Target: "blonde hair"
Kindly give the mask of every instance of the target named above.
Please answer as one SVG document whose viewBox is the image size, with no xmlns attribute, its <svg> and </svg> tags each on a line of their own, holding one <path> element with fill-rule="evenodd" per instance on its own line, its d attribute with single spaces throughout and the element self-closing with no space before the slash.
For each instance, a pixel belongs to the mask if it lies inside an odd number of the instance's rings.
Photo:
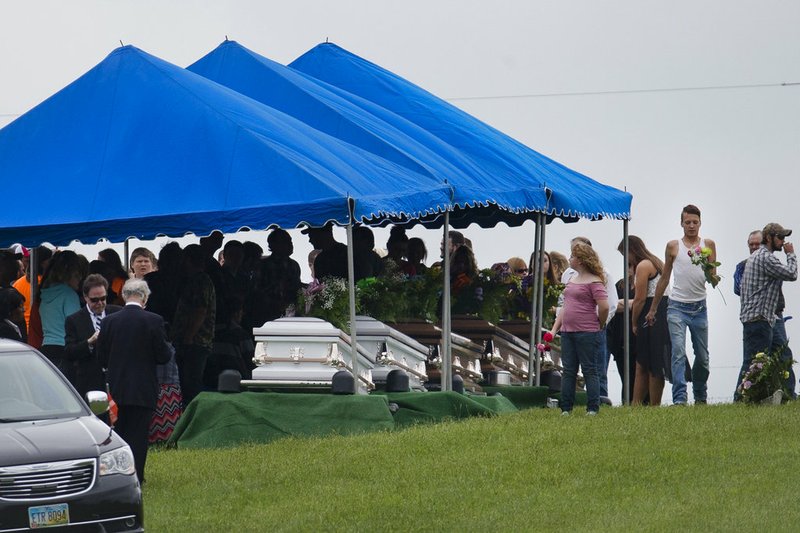
<svg viewBox="0 0 800 533">
<path fill-rule="evenodd" d="M 592 274 L 600 278 L 603 283 L 606 283 L 603 267 L 598 255 L 591 246 L 581 242 L 576 242 L 572 247 L 572 255 Z"/>
<path fill-rule="evenodd" d="M 508 259 L 507 263 L 512 272 L 514 273 L 518 270 L 523 270 L 528 271 L 528 266 L 522 258 L 518 257 L 512 257 Z"/>
<path fill-rule="evenodd" d="M 554 277 L 559 280 L 564 271 L 569 267 L 568 259 L 564 255 L 557 251 L 549 251 L 548 254 L 550 259 L 551 267 L 553 271 Z"/>
</svg>

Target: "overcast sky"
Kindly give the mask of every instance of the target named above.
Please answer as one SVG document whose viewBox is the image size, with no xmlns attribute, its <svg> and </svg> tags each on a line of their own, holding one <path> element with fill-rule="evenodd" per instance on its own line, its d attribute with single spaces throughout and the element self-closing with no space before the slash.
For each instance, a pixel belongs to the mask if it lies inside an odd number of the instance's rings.
<svg viewBox="0 0 800 533">
<path fill-rule="evenodd" d="M 717 401 L 730 400 L 741 355 L 741 326 L 738 320 L 739 301 L 731 292 L 734 265 L 747 254 L 746 239 L 748 232 L 773 220 L 796 229 L 800 159 L 800 3 L 789 1 L 538 1 L 341 1 L 334 2 L 36 1 L 0 0 L 0 126 L 8 123 L 97 64 L 122 41 L 181 66 L 189 65 L 227 37 L 278 62 L 287 63 L 326 38 L 411 80 L 558 161 L 600 181 L 630 191 L 634 197 L 630 233 L 641 236 L 653 251 L 662 255 L 667 240 L 680 237 L 679 214 L 683 205 L 694 202 L 704 212 L 701 234 L 717 240 L 723 283 L 709 297 L 711 371 L 709 397 Z M 615 248 L 622 235 L 622 223 L 604 222 L 567 225 L 557 222 L 548 227 L 546 248 L 567 251 L 569 238 L 578 234 L 589 235 L 615 279 L 622 276 L 622 260 Z M 520 228 L 468 229 L 481 266 L 531 253 L 532 224 Z M 795 283 L 786 285 L 787 313 L 800 315 L 800 291 Z M 428 242 L 430 261 L 438 254 L 439 232 L 413 230 Z M 302 235 L 295 234 L 296 257 L 304 268 L 309 247 Z M 800 319 L 788 322 L 790 338 L 800 333 Z M 2 184 L 19 198 L 20 184 Z M 378 232 L 378 243 L 385 242 L 386 234 Z"/>
</svg>

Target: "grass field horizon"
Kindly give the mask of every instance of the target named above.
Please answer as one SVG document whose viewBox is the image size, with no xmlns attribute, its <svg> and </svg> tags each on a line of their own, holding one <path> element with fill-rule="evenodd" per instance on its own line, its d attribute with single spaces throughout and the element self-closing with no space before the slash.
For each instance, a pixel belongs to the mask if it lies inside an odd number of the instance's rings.
<svg viewBox="0 0 800 533">
<path fill-rule="evenodd" d="M 557 410 L 532 409 L 501 416 L 418 426 L 405 430 L 319 438 L 288 438 L 270 443 L 206 450 L 158 450 L 150 454 L 144 496 L 148 531 L 350 531 L 373 530 L 406 531 L 550 531 L 567 529 L 578 531 L 796 531 L 800 520 L 796 491 L 800 459 L 797 448 L 800 402 L 778 406 L 752 406 L 728 404 L 687 407 L 620 407 L 603 409 L 598 417 L 586 417 L 577 409 L 571 417 L 560 417 Z"/>
</svg>

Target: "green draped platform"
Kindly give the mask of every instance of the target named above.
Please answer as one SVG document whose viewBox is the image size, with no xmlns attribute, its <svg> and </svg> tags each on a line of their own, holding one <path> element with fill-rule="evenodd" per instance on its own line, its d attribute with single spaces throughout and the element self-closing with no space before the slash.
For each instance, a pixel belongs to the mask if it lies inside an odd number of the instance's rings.
<svg viewBox="0 0 800 533">
<path fill-rule="evenodd" d="M 430 392 L 426 393 L 411 392 L 407 393 L 390 393 L 386 394 L 387 399 L 399 407 L 394 416 L 397 427 L 403 427 L 420 423 L 438 422 L 447 419 L 457 419 L 478 416 L 489 416 L 518 411 L 517 407 L 505 397 L 495 396 L 464 395 L 452 392 Z"/>
<path fill-rule="evenodd" d="M 237 445 L 248 442 L 263 443 L 287 436 L 320 436 L 336 434 L 351 434 L 370 431 L 392 430 L 420 423 L 428 423 L 477 416 L 489 416 L 518 411 L 517 407 L 504 396 L 488 396 L 464 395 L 452 392 L 419 392 L 360 395 L 340 395 L 292 393 L 246 392 L 236 394 L 202 393 L 187 407 L 170 440 L 170 444 L 188 448 L 220 447 Z M 393 415 L 390 403 L 398 406 Z"/>
<path fill-rule="evenodd" d="M 548 397 L 554 398 L 560 401 L 561 397 L 561 393 L 548 393 L 548 388 L 543 386 L 482 386 L 482 390 L 488 394 L 498 393 L 507 398 L 519 409 L 537 408 L 546 406 L 546 401 Z M 577 391 L 575 398 L 574 405 L 580 405 L 585 406 L 587 403 L 586 391 Z"/>
<path fill-rule="evenodd" d="M 394 429 L 395 425 L 386 397 L 362 395 L 343 396 L 324 394 L 305 394 L 258 392 L 227 394 L 206 392 L 199 395 L 191 403 L 181 417 L 168 443 L 191 448 L 232 446 L 248 442 L 262 443 L 288 436 L 305 436 L 353 433 Z"/>
<path fill-rule="evenodd" d="M 482 387 L 488 396 L 440 392 L 374 393 L 369 395 L 342 395 L 299 393 L 247 392 L 235 394 L 202 393 L 191 403 L 180 419 L 169 443 L 180 447 L 195 448 L 234 446 L 247 442 L 262 443 L 289 436 L 320 436 L 338 434 L 342 435 L 373 431 L 393 430 L 418 424 L 480 416 L 493 416 L 525 409 L 545 407 L 547 396 L 560 398 L 560 394 L 549 395 L 546 387 L 503 386 L 499 387 Z M 586 405 L 586 392 L 577 392 L 575 405 Z"/>
<path fill-rule="evenodd" d="M 498 393 L 505 397 L 519 409 L 525 409 L 546 406 L 546 399 L 552 395 L 548 395 L 548 387 L 540 386 L 482 386 L 482 390 L 488 394 L 493 394 Z"/>
</svg>

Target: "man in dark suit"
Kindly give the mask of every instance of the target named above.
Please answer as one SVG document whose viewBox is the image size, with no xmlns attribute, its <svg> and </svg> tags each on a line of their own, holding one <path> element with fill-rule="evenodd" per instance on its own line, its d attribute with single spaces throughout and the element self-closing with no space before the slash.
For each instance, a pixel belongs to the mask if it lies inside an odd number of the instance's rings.
<svg viewBox="0 0 800 533">
<path fill-rule="evenodd" d="M 117 432 L 131 447 L 139 480 L 143 482 L 148 443 L 148 430 L 158 400 L 159 386 L 156 374 L 156 365 L 168 363 L 173 352 L 167 338 L 163 318 L 156 314 L 144 310 L 150 291 L 146 281 L 138 279 L 129 279 L 122 288 L 122 296 L 126 304 L 122 310 L 107 317 L 102 323 L 96 347 L 100 363 L 107 369 L 107 378 L 111 394 L 118 407 L 118 418 L 115 428 Z"/>
<path fill-rule="evenodd" d="M 102 321 L 109 315 L 123 309 L 119 306 L 113 305 L 107 305 L 107 296 L 108 282 L 104 277 L 98 274 L 92 274 L 85 279 L 82 289 L 83 296 L 86 303 L 86 307 L 65 318 L 65 358 L 70 361 L 74 361 L 76 365 L 75 380 L 73 384 L 83 398 L 89 390 L 106 391 L 106 381 L 103 371 L 96 354 L 96 345 Z"/>
</svg>

